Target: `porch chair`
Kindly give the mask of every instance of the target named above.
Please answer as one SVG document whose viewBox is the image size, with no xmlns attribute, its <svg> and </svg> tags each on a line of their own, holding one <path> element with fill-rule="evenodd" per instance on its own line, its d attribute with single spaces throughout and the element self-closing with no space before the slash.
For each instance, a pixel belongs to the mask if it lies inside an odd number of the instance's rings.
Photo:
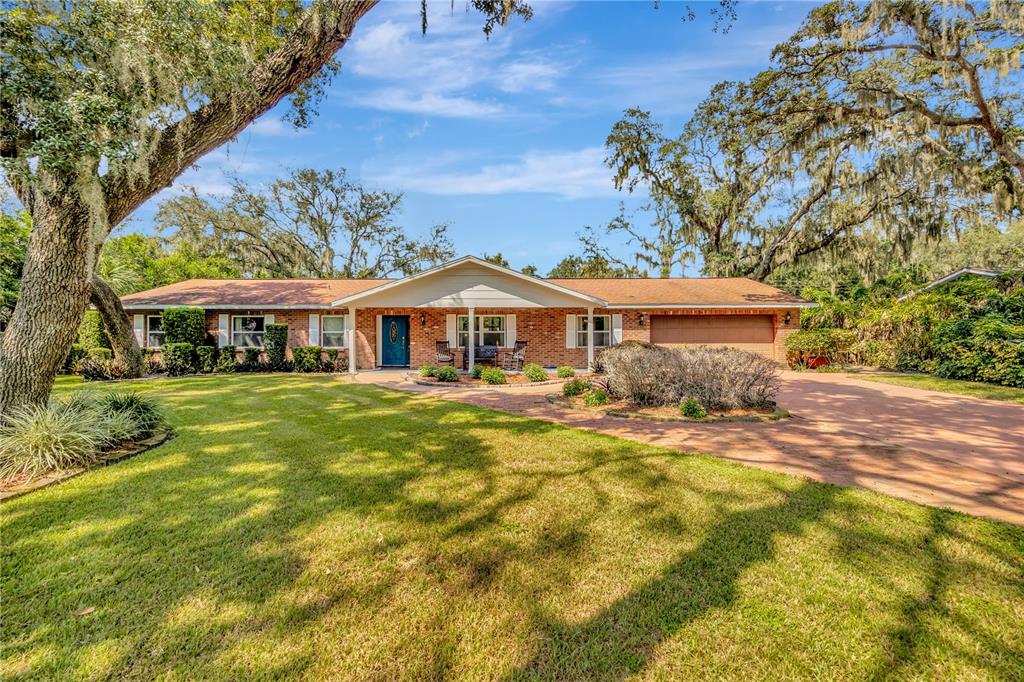
<svg viewBox="0 0 1024 682">
<path fill-rule="evenodd" d="M 435 363 L 438 365 L 450 365 L 454 367 L 455 361 L 455 357 L 450 348 L 449 341 L 445 340 L 446 341 L 435 341 Z"/>
<path fill-rule="evenodd" d="M 513 349 L 502 353 L 502 368 L 506 370 L 522 370 L 525 360 L 525 353 L 527 345 L 527 341 L 516 340 Z"/>
</svg>

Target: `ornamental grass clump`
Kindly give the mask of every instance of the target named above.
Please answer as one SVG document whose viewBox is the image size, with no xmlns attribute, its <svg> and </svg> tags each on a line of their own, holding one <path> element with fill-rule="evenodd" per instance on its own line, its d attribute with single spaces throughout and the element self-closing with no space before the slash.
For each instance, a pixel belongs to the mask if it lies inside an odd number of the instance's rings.
<svg viewBox="0 0 1024 682">
<path fill-rule="evenodd" d="M 64 409 L 57 404 L 41 405 L 29 405 L 15 408 L 6 415 L 0 428 L 0 480 L 7 481 L 22 477 L 33 478 L 42 474 L 85 466 L 93 462 L 105 443 L 107 433 L 101 421 L 95 418 L 95 413 Z"/>
<path fill-rule="evenodd" d="M 46 405 L 14 408 L 0 423 L 0 480 L 5 481 L 21 478 L 33 478 L 44 474 L 89 466 L 97 461 L 102 452 L 153 433 L 164 421 L 154 401 L 132 393 L 112 393 L 98 398 L 89 392 L 79 392 L 62 401 L 53 401 Z"/>
</svg>

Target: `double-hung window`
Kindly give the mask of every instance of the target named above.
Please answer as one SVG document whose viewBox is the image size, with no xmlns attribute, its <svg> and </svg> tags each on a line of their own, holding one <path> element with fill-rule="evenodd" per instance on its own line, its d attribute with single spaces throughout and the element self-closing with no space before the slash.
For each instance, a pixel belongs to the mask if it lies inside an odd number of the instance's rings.
<svg viewBox="0 0 1024 682">
<path fill-rule="evenodd" d="M 160 348 L 163 344 L 164 336 L 164 332 L 162 328 L 162 315 L 150 315 L 147 319 L 147 341 L 146 345 L 151 348 Z"/>
<path fill-rule="evenodd" d="M 262 348 L 265 329 L 265 318 L 261 315 L 242 315 L 232 317 L 232 344 L 240 348 L 251 347 Z"/>
<path fill-rule="evenodd" d="M 594 347 L 607 347 L 611 346 L 611 316 L 607 315 L 593 315 L 594 327 Z M 587 333 L 587 325 L 588 319 L 586 315 L 576 315 L 576 325 L 577 347 L 585 348 L 588 346 Z"/>
<path fill-rule="evenodd" d="M 502 347 L 508 347 L 506 343 L 506 319 L 504 315 L 480 315 L 475 317 L 475 328 L 476 345 L 488 345 Z M 469 336 L 468 329 L 468 316 L 459 315 L 457 321 L 458 348 L 467 348 Z"/>
<path fill-rule="evenodd" d="M 327 349 L 346 348 L 346 318 L 342 315 L 334 315 L 328 316 L 326 315 L 321 318 L 322 327 L 321 336 L 321 346 Z"/>
</svg>

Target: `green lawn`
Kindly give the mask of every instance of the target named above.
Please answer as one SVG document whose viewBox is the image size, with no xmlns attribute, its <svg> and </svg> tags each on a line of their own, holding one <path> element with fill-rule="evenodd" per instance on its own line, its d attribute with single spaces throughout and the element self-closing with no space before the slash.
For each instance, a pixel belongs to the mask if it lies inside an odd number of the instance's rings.
<svg viewBox="0 0 1024 682">
<path fill-rule="evenodd" d="M 316 376 L 221 376 L 136 383 L 164 404 L 178 435 L 159 449 L 2 505 L 2 679 L 132 678 L 581 679 L 815 678 L 1023 679 L 1024 664 L 1024 529 L 907 503 L 875 493 L 821 484 L 477 408 Z"/>
<path fill-rule="evenodd" d="M 860 379 L 948 393 L 958 394 L 968 396 L 1024 404 L 1024 388 L 1019 388 L 978 382 L 948 379 L 926 374 L 855 374 L 856 378 Z"/>
</svg>

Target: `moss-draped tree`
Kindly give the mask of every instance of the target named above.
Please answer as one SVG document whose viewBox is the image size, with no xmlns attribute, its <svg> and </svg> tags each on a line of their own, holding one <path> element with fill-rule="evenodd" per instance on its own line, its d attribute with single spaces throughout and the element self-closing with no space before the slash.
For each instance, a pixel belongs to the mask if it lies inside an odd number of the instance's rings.
<svg viewBox="0 0 1024 682">
<path fill-rule="evenodd" d="M 357 23 L 375 6 L 377 0 L 278 0 L 209 3 L 198 0 L 96 0 L 62 3 L 45 0 L 21 0 L 5 8 L 0 39 L 5 62 L 0 83 L 0 153 L 6 178 L 33 221 L 18 301 L 0 345 L 0 413 L 18 404 L 43 402 L 49 394 L 55 373 L 68 352 L 81 316 L 95 290 L 94 272 L 98 251 L 107 235 L 137 207 L 165 187 L 203 155 L 237 136 L 247 125 L 288 96 L 293 96 L 292 121 L 304 124 L 335 67 L 334 55 L 347 43 Z M 470 5 L 483 14 L 485 33 L 517 14 L 528 18 L 531 8 L 519 0 L 472 0 Z"/>
</svg>

